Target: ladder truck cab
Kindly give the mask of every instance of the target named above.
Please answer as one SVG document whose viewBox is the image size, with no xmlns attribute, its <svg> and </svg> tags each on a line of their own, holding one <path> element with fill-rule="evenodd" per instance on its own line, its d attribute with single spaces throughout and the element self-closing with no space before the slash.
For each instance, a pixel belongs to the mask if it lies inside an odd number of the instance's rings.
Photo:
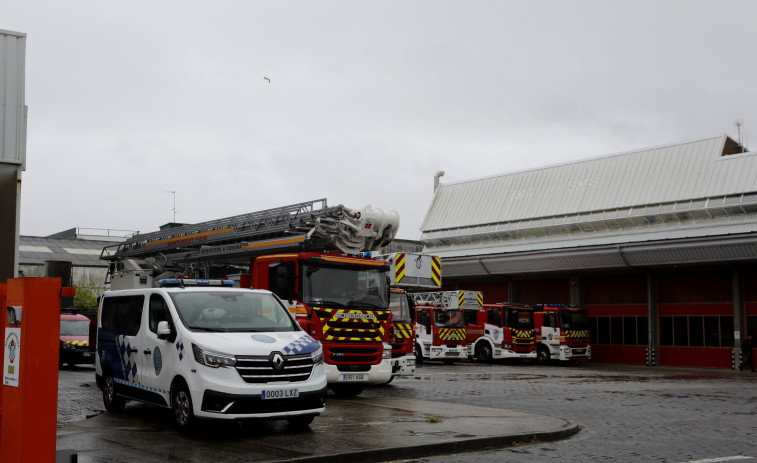
<svg viewBox="0 0 757 463">
<path fill-rule="evenodd" d="M 465 309 L 467 341 L 469 352 L 469 357 L 485 363 L 498 359 L 537 359 L 534 340 L 534 311 L 532 307 L 527 305 L 504 302 L 495 304 L 485 304 L 479 309 Z"/>
<path fill-rule="evenodd" d="M 389 265 L 386 261 L 358 256 L 361 252 L 374 251 L 392 241 L 400 224 L 397 212 L 370 208 L 352 209 L 341 206 L 328 206 L 325 199 L 322 199 L 136 236 L 118 245 L 104 248 L 101 259 L 110 260 L 110 279 L 112 287 L 148 286 L 159 279 L 180 277 L 205 279 L 210 278 L 232 279 L 242 288 L 266 289 L 277 295 L 295 316 L 299 325 L 323 347 L 325 372 L 330 390 L 341 395 L 358 395 L 368 384 L 383 384 L 391 380 L 391 364 L 389 290 L 387 276 Z"/>
<path fill-rule="evenodd" d="M 432 291 L 441 289 L 441 261 L 439 257 L 421 254 L 396 252 L 373 257 L 385 260 L 389 263 L 389 279 L 391 287 L 392 333 L 392 366 L 393 376 L 413 376 L 415 372 L 416 355 L 415 348 L 416 341 L 415 326 L 415 305 L 412 294 L 421 290 Z"/>
<path fill-rule="evenodd" d="M 468 357 L 468 349 L 466 343 L 465 317 L 461 307 L 467 304 L 479 304 L 480 300 L 474 291 L 443 291 L 441 292 L 418 293 L 412 294 L 416 305 L 416 363 L 421 363 L 425 360 L 441 360 L 445 363 L 449 364 Z"/>
<path fill-rule="evenodd" d="M 536 332 L 536 342 L 537 356 L 539 363 L 545 364 L 552 360 L 571 362 L 582 360 L 589 360 L 591 356 L 590 335 L 586 313 L 585 309 L 573 306 L 553 304 L 536 304 L 534 308 L 534 324 Z"/>
</svg>

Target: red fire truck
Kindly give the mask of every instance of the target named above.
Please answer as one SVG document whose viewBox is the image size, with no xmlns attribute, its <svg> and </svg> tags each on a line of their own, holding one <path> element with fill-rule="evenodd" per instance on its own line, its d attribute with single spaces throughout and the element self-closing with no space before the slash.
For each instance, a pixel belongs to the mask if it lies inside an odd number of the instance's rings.
<svg viewBox="0 0 757 463">
<path fill-rule="evenodd" d="M 360 252 L 376 250 L 392 241 L 399 225 L 398 213 L 368 207 L 357 210 L 338 205 L 330 207 L 321 199 L 207 222 L 138 235 L 122 243 L 104 249 L 100 259 L 110 260 L 110 289 L 151 287 L 153 281 L 166 278 L 228 278 L 237 280 L 239 286 L 267 289 L 277 294 L 296 316 L 300 325 L 323 346 L 328 386 L 339 395 L 357 395 L 369 384 L 382 384 L 391 380 L 390 312 L 387 273 L 389 266 L 386 261 L 355 256 Z"/>
<path fill-rule="evenodd" d="M 482 308 L 465 310 L 467 341 L 469 349 L 469 358 L 487 363 L 497 359 L 537 359 L 534 340 L 534 309 L 527 305 L 504 302 L 495 304 L 485 304 Z"/>
<path fill-rule="evenodd" d="M 572 362 L 580 360 L 589 360 L 591 356 L 590 335 L 586 313 L 585 309 L 573 306 L 554 304 L 536 304 L 534 308 L 534 324 L 536 332 L 536 339 L 537 357 L 539 362 L 545 364 L 553 360 Z"/>
<path fill-rule="evenodd" d="M 472 304 L 480 306 L 481 302 L 480 293 L 469 291 L 443 291 L 441 292 L 416 293 L 412 295 L 416 305 L 416 363 L 421 363 L 425 360 L 441 360 L 445 363 L 449 364 L 468 357 L 468 350 L 466 342 L 466 333 L 464 313 L 461 307 Z"/>
<path fill-rule="evenodd" d="M 392 290 L 391 297 L 392 319 L 392 360 L 393 376 L 413 376 L 415 372 L 416 354 L 415 350 L 416 334 L 414 327 L 415 317 L 415 305 L 412 294 L 422 290 L 439 290 L 441 286 L 441 261 L 439 257 L 413 253 L 397 253 L 374 256 L 389 263 L 389 279 Z"/>
</svg>

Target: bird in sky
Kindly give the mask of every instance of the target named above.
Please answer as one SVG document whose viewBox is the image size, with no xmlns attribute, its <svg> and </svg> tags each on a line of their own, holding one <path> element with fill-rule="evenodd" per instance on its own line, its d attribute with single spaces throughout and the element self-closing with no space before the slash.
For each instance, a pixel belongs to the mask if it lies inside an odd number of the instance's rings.
<svg viewBox="0 0 757 463">
<path fill-rule="evenodd" d="M 271 80 L 267 77 L 264 76 L 264 79 L 268 81 L 268 83 L 271 83 Z"/>
</svg>

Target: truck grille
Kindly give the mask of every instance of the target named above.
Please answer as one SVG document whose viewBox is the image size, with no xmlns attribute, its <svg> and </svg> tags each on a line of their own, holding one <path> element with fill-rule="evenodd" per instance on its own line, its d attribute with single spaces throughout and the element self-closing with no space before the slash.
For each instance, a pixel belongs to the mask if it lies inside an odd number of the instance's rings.
<svg viewBox="0 0 757 463">
<path fill-rule="evenodd" d="M 333 364 L 346 363 L 346 364 L 359 363 L 367 363 L 376 364 L 380 362 L 382 354 L 380 347 L 375 347 L 363 345 L 356 345 L 354 346 L 341 344 L 335 345 L 324 344 L 324 353 L 327 359 Z"/>
<path fill-rule="evenodd" d="M 262 383 L 279 382 L 287 381 L 290 382 L 299 382 L 306 381 L 311 375 L 314 364 L 310 354 L 291 356 L 282 355 L 284 362 L 280 369 L 275 368 L 273 361 L 273 356 L 237 356 L 237 362 L 235 368 L 245 382 L 258 384 Z"/>
</svg>

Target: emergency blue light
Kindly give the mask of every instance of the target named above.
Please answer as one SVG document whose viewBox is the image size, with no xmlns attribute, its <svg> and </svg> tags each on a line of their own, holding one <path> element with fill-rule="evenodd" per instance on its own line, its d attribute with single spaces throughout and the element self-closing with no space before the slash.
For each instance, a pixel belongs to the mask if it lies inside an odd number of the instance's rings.
<svg viewBox="0 0 757 463">
<path fill-rule="evenodd" d="M 163 279 L 158 281 L 158 286 L 163 287 L 174 287 L 197 286 L 231 287 L 235 286 L 233 280 L 207 279 L 184 279 L 174 278 L 172 279 Z"/>
</svg>

